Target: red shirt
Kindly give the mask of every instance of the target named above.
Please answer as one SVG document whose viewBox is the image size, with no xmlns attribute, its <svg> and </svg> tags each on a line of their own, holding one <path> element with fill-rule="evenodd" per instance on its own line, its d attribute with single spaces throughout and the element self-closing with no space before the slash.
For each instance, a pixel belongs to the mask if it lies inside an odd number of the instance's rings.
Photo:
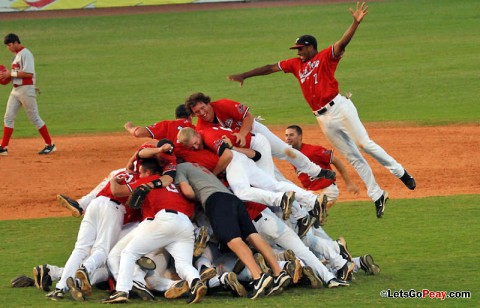
<svg viewBox="0 0 480 308">
<path fill-rule="evenodd" d="M 232 144 L 236 144 L 237 140 L 233 133 L 234 133 L 231 129 L 220 127 L 212 127 L 206 128 L 197 132 L 202 136 L 205 146 L 213 151 L 218 154 L 219 148 L 223 141 L 222 136 L 226 135 L 230 139 Z M 249 132 L 246 137 L 246 143 L 245 148 L 249 148 L 251 143 L 251 135 Z"/>
<path fill-rule="evenodd" d="M 229 128 L 235 132 L 240 130 L 244 118 L 247 114 L 249 107 L 237 102 L 227 99 L 222 99 L 210 103 L 213 109 L 215 114 L 215 118 L 214 123 L 207 122 L 199 118 L 196 125 L 196 130 L 201 130 L 207 127 L 218 126 Z"/>
<path fill-rule="evenodd" d="M 155 157 L 162 168 L 163 171 L 162 174 L 168 173 L 167 172 L 176 170 L 176 156 L 173 154 L 163 153 L 163 152 L 155 155 Z M 147 142 L 147 143 L 142 144 L 137 151 L 137 153 L 141 150 L 147 148 L 156 148 L 156 145 L 153 145 Z M 141 159 L 137 157 L 137 158 L 134 163 L 134 172 L 138 174 L 138 169 L 141 163 Z"/>
<path fill-rule="evenodd" d="M 152 218 L 161 210 L 166 209 L 174 210 L 182 213 L 191 218 L 193 217 L 194 209 L 194 203 L 186 199 L 175 185 L 172 184 L 165 187 L 152 189 L 147 195 L 142 206 L 142 211 L 143 219 Z M 142 178 L 129 185 L 132 190 L 144 183 L 147 183 L 153 180 L 158 179 L 158 175 L 153 175 L 148 177 Z"/>
<path fill-rule="evenodd" d="M 278 64 L 280 69 L 287 73 L 292 73 L 299 80 L 303 95 L 313 112 L 321 108 L 330 102 L 339 92 L 338 83 L 334 76 L 340 58 L 334 58 L 333 53 L 333 46 L 324 49 L 317 53 L 313 58 L 306 62 L 302 62 L 299 57 L 281 61 Z"/>
<path fill-rule="evenodd" d="M 333 151 L 318 145 L 314 145 L 303 143 L 299 151 L 309 158 L 312 162 L 318 165 L 323 169 L 332 169 L 330 165 L 333 159 Z M 298 178 L 301 182 L 303 187 L 308 190 L 314 191 L 322 189 L 331 185 L 336 180 L 330 180 L 323 178 L 317 178 L 312 180 L 306 173 L 301 173 L 294 167 Z"/>
<path fill-rule="evenodd" d="M 260 203 L 248 201 L 244 202 L 245 205 L 248 213 L 252 221 L 253 220 L 266 208 L 266 205 Z"/>
<path fill-rule="evenodd" d="M 177 135 L 180 130 L 185 127 L 196 128 L 188 119 L 177 119 L 175 120 L 167 120 L 155 123 L 145 128 L 150 132 L 152 139 L 162 140 L 160 139 L 168 139 L 174 143 L 174 153 L 177 155 L 183 151 L 187 151 L 182 144 L 177 141 Z"/>
</svg>

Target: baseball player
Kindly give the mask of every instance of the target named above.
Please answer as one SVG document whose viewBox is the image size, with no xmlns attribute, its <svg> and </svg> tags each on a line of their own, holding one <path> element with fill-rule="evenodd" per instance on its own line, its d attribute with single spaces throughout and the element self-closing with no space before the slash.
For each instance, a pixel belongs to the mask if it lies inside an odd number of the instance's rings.
<svg viewBox="0 0 480 308">
<path fill-rule="evenodd" d="M 335 173 L 331 170 L 323 170 L 318 166 L 314 164 L 306 157 L 301 153 L 285 144 L 283 141 L 270 131 L 267 127 L 255 120 L 248 107 L 238 102 L 227 99 L 221 99 L 212 103 L 210 97 L 200 92 L 192 94 L 186 101 L 185 104 L 187 111 L 198 117 L 196 128 L 199 131 L 207 127 L 218 126 L 224 127 L 232 129 L 235 133 L 237 141 L 239 147 L 244 147 L 246 135 L 250 132 L 254 134 L 259 133 L 267 138 L 271 146 L 271 152 L 273 156 L 283 160 L 287 160 L 299 169 L 313 177 L 335 178 Z"/>
<path fill-rule="evenodd" d="M 341 161 L 333 155 L 333 150 L 327 150 L 321 146 L 304 143 L 302 139 L 303 135 L 301 127 L 297 125 L 292 125 L 287 127 L 285 134 L 285 142 L 294 148 L 298 150 L 323 169 L 331 169 L 331 164 L 334 165 L 346 183 L 348 191 L 354 194 L 359 194 L 359 189 L 351 180 L 345 167 Z M 336 183 L 336 179 L 331 180 L 322 178 L 315 179 L 299 171 L 294 167 L 298 177 L 304 188 L 310 191 L 320 191 L 328 197 L 327 209 L 330 209 L 334 205 L 337 200 L 339 195 L 339 191 Z"/>
<path fill-rule="evenodd" d="M 312 35 L 304 35 L 298 38 L 291 48 L 297 50 L 298 57 L 278 62 L 277 64 L 266 65 L 243 73 L 228 76 L 229 80 L 236 81 L 243 85 L 244 80 L 251 77 L 266 75 L 277 72 L 292 73 L 298 80 L 305 99 L 309 105 L 321 129 L 329 140 L 346 158 L 351 165 L 355 168 L 367 187 L 369 196 L 375 203 L 377 217 L 382 218 L 388 198 L 388 193 L 380 188 L 375 179 L 371 169 L 367 162 L 361 154 L 359 148 L 374 158 L 405 184 L 411 190 L 415 189 L 416 185 L 414 178 L 393 158 L 382 148 L 369 138 L 367 131 L 360 120 L 356 109 L 349 97 L 345 97 L 339 94 L 338 83 L 334 75 L 336 68 L 344 53 L 346 48 L 364 17 L 368 12 L 368 6 L 364 3 L 357 2 L 356 10 L 350 9 L 354 21 L 340 39 L 331 46 L 317 52 L 317 41 Z"/>
<path fill-rule="evenodd" d="M 14 129 L 14 124 L 16 116 L 22 105 L 29 119 L 38 130 L 45 142 L 45 147 L 37 154 L 49 154 L 57 150 L 49 134 L 46 124 L 39 116 L 36 98 L 36 93 L 35 82 L 36 78 L 34 60 L 33 54 L 21 44 L 19 37 L 15 33 L 10 33 L 4 37 L 4 43 L 9 51 L 15 55 L 10 69 L 0 73 L 0 79 L 11 78 L 13 87 L 8 100 L 4 120 L 4 129 L 3 138 L 0 147 L 0 155 L 4 156 L 8 155 L 8 145 Z"/>
</svg>

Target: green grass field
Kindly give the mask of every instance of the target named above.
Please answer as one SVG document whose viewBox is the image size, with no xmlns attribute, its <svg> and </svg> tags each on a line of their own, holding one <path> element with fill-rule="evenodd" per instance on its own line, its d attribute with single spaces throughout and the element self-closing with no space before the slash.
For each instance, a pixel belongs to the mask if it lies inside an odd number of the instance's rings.
<svg viewBox="0 0 480 308">
<path fill-rule="evenodd" d="M 225 79 L 227 75 L 295 56 L 288 48 L 299 35 L 309 33 L 317 37 L 320 46 L 326 47 L 339 38 L 351 22 L 348 9 L 353 3 L 347 4 L 224 11 L 214 11 L 41 20 L 0 21 L 2 33 L 15 32 L 35 55 L 39 86 L 43 93 L 38 97 L 40 113 L 53 135 L 86 134 L 123 131 L 123 123 L 129 120 L 142 125 L 173 118 L 173 108 L 192 92 L 203 91 L 215 99 L 226 97 L 243 102 L 251 107 L 254 114 L 263 116 L 268 124 L 315 123 L 293 77 L 280 74 L 247 80 L 243 88 Z M 437 125 L 461 123 L 479 123 L 480 115 L 476 94 L 480 59 L 478 52 L 480 27 L 477 0 L 407 0 L 369 3 L 370 12 L 349 46 L 337 72 L 342 92 L 351 91 L 363 122 L 407 122 L 418 125 Z M 353 254 L 371 253 L 383 269 L 379 276 L 371 277 L 359 273 L 350 288 L 331 290 L 292 289 L 278 297 L 266 298 L 254 302 L 222 295 L 205 298 L 205 304 L 217 306 L 274 306 L 278 307 L 359 306 L 478 306 L 479 226 L 479 195 L 418 199 L 392 200 L 383 219 L 376 219 L 370 202 L 342 202 L 331 210 L 326 230 L 332 237 L 345 236 Z M 20 273 L 30 274 L 33 266 L 45 263 L 63 265 L 68 257 L 75 241 L 79 220 L 73 218 L 0 221 L 0 259 L 2 263 L 0 274 L 1 307 L 76 305 L 68 299 L 62 304 L 49 301 L 37 289 L 11 289 L 9 280 Z M 388 289 L 394 290 L 427 289 L 438 291 L 466 290 L 472 292 L 472 299 L 448 299 L 443 302 L 432 299 L 388 299 L 379 297 L 379 291 Z M 20 112 L 13 138 L 37 136 L 37 132 Z M 10 87 L 0 87 L 0 109 L 4 110 Z M 11 55 L 5 48 L 0 54 L 0 63 L 9 66 Z M 88 305 L 97 304 L 106 295 L 98 291 Z M 168 305 L 185 305 L 184 301 L 172 301 Z M 133 306 L 146 304 L 135 302 Z"/>
</svg>

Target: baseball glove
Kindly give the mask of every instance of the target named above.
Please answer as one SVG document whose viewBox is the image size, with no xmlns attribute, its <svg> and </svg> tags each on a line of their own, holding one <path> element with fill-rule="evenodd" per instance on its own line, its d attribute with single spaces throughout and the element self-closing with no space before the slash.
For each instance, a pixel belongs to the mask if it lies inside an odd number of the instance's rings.
<svg viewBox="0 0 480 308">
<path fill-rule="evenodd" d="M 146 184 L 142 184 L 142 185 L 135 188 L 128 200 L 127 203 L 131 208 L 135 209 L 139 209 L 141 208 L 146 197 L 151 190 L 152 188 Z"/>
<path fill-rule="evenodd" d="M 11 280 L 11 286 L 14 288 L 22 288 L 34 286 L 34 279 L 31 278 L 25 275 L 21 275 L 16 277 Z"/>
</svg>

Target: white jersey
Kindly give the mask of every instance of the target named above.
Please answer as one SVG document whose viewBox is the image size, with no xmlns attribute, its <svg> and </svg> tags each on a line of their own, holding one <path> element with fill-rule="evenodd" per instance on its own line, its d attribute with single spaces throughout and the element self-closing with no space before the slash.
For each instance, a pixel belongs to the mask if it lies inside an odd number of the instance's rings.
<svg viewBox="0 0 480 308">
<path fill-rule="evenodd" d="M 23 71 L 24 72 L 33 74 L 33 78 L 12 78 L 12 83 L 15 85 L 35 85 L 35 70 L 34 59 L 33 55 L 26 47 L 17 52 L 13 60 L 11 68 L 13 72 Z"/>
</svg>

